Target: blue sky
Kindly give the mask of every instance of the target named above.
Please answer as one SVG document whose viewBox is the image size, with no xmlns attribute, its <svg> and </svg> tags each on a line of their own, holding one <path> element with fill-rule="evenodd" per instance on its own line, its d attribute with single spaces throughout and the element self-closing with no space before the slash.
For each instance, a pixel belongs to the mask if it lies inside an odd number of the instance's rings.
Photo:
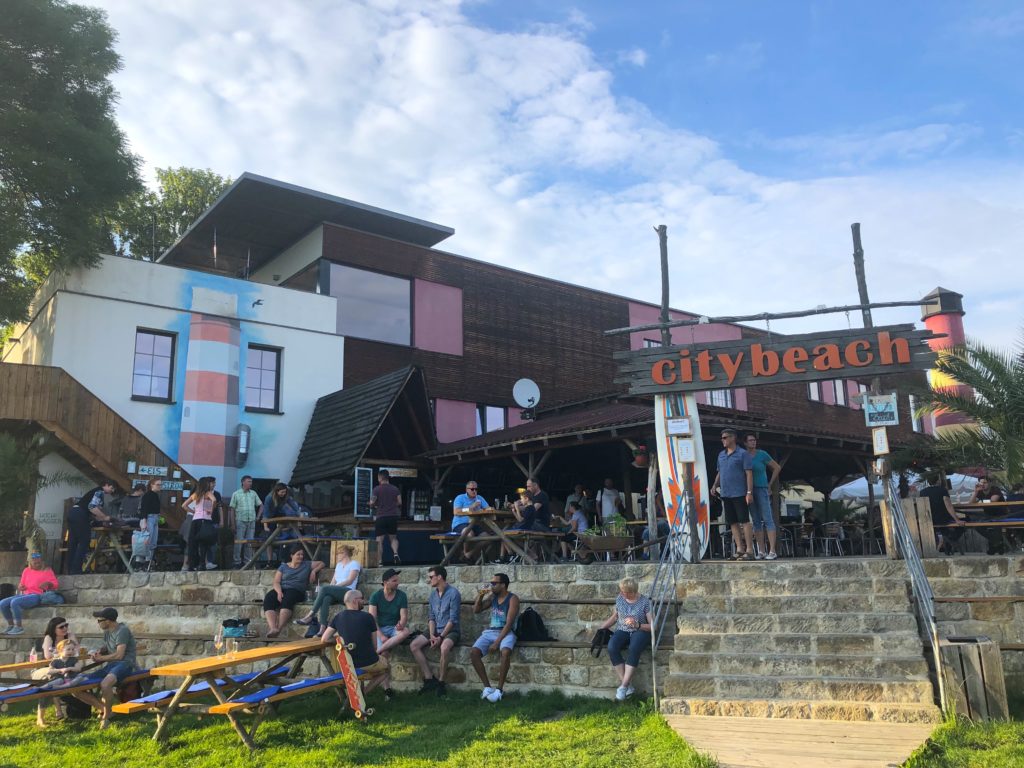
<svg viewBox="0 0 1024 768">
<path fill-rule="evenodd" d="M 654 225 L 669 226 L 673 306 L 707 315 L 789 310 L 856 302 L 849 224 L 862 223 L 871 297 L 877 301 L 915 299 L 940 285 L 964 293 L 968 332 L 1001 347 L 1013 344 L 1024 321 L 1024 123 L 1021 118 L 1024 60 L 1024 5 L 1004 2 L 590 2 L 573 4 L 557 0 L 281 0 L 272 4 L 232 0 L 97 0 L 120 35 L 119 121 L 148 167 L 202 166 L 234 177 L 246 170 L 451 226 L 457 233 L 438 247 L 479 259 L 656 303 L 661 293 Z M 778 324 L 778 331 L 827 330 L 843 317 Z M 911 309 L 876 313 L 875 322 L 914 322 L 919 313 Z"/>
</svg>

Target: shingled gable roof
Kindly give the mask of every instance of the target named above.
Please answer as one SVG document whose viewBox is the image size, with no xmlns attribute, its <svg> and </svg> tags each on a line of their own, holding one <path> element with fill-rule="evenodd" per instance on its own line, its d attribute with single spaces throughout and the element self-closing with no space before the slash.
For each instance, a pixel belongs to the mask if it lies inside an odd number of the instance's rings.
<svg viewBox="0 0 1024 768">
<path fill-rule="evenodd" d="M 346 388 L 318 399 L 293 471 L 291 485 L 297 485 L 346 477 L 368 454 L 393 460 L 409 459 L 436 446 L 423 372 L 417 367 L 406 367 L 361 384 Z"/>
</svg>

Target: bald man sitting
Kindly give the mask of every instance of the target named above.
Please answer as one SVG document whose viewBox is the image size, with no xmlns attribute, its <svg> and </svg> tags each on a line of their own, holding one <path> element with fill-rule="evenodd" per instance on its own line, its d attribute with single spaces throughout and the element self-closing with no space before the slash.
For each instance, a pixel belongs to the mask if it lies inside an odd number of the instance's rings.
<svg viewBox="0 0 1024 768">
<path fill-rule="evenodd" d="M 379 686 L 383 686 L 386 699 L 390 699 L 393 693 L 390 687 L 390 675 L 388 658 L 377 655 L 378 629 L 375 618 L 361 609 L 365 601 L 360 590 L 350 590 L 344 597 L 345 609 L 336 614 L 322 634 L 322 639 L 329 643 L 337 634 L 345 644 L 355 645 L 349 651 L 355 667 L 363 673 L 360 677 L 365 694 Z"/>
</svg>

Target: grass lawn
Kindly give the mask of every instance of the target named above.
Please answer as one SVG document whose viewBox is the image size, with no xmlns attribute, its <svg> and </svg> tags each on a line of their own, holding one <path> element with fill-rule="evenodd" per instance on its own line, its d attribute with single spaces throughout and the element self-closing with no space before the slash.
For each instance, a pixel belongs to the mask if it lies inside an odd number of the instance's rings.
<svg viewBox="0 0 1024 768">
<path fill-rule="evenodd" d="M 926 744 L 915 753 L 906 764 L 906 768 L 1024 768 L 1024 697 L 1011 694 L 1010 705 L 1011 721 L 974 725 L 965 720 L 951 721 L 939 727 Z"/>
<path fill-rule="evenodd" d="M 99 764 L 139 768 L 263 766 L 282 768 L 293 766 L 387 766 L 393 768 L 444 766 L 464 768 L 575 768 L 579 766 L 617 768 L 629 766 L 713 768 L 716 762 L 695 752 L 670 730 L 649 702 L 615 702 L 548 694 L 510 695 L 496 706 L 480 700 L 478 694 L 453 692 L 443 699 L 406 692 L 385 705 L 376 692 L 369 697 L 377 712 L 369 725 L 357 723 L 349 711 L 339 719 L 337 700 L 332 693 L 284 703 L 279 719 L 265 721 L 256 737 L 261 748 L 252 758 L 225 718 L 178 715 L 172 723 L 169 744 L 163 751 L 150 739 L 156 727 L 152 716 L 116 717 L 110 730 L 100 732 L 95 721 L 55 724 L 41 732 L 34 725 L 34 710 L 24 705 L 0 716 L 0 766 L 83 768 Z"/>
</svg>

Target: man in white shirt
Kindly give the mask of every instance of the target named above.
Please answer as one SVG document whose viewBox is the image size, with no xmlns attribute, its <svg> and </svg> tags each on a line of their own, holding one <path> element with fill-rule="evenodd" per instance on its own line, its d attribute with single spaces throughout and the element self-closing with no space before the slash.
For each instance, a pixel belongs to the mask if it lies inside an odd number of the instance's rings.
<svg viewBox="0 0 1024 768">
<path fill-rule="evenodd" d="M 602 525 L 618 517 L 623 517 L 624 504 L 620 493 L 614 486 L 612 478 L 605 478 L 604 487 L 598 491 L 596 498 L 598 521 L 598 525 Z"/>
</svg>

